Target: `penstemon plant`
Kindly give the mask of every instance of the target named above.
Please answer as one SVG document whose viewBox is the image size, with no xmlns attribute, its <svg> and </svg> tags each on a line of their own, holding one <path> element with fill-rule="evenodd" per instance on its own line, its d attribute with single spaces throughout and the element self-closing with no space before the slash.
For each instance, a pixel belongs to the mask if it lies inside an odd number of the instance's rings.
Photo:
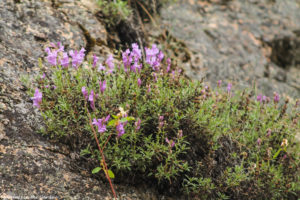
<svg viewBox="0 0 300 200">
<path fill-rule="evenodd" d="M 137 44 L 132 44 L 131 48 L 121 52 L 119 65 L 115 61 L 116 56 L 111 55 L 103 62 L 99 62 L 99 58 L 94 55 L 89 61 L 84 61 L 85 50 L 65 52 L 63 46 L 59 43 L 52 44 L 46 49 L 48 65 L 52 66 L 50 70 L 46 71 L 40 59 L 41 74 L 35 80 L 37 87 L 31 89 L 33 105 L 39 109 L 45 120 L 45 128 L 40 131 L 68 144 L 76 151 L 80 151 L 82 156 L 98 160 L 97 165 L 93 165 L 92 174 L 103 172 L 110 185 L 114 198 L 118 197 L 113 186 L 113 181 L 152 180 L 158 187 L 176 189 L 192 197 L 209 199 L 244 198 L 288 198 L 296 196 L 299 192 L 299 177 L 297 176 L 299 167 L 299 144 L 295 143 L 295 136 L 300 129 L 299 118 L 299 101 L 291 103 L 287 100 L 281 105 L 279 94 L 275 93 L 273 99 L 259 94 L 255 97 L 247 90 L 240 92 L 233 91 L 233 83 L 229 82 L 223 91 L 221 80 L 217 82 L 218 87 L 214 90 L 199 81 L 188 81 L 182 74 L 182 70 L 173 66 L 170 58 L 166 58 L 154 43 L 151 48 L 145 48 L 145 58 L 143 58 L 141 50 Z M 275 180 L 269 179 L 276 176 Z"/>
</svg>

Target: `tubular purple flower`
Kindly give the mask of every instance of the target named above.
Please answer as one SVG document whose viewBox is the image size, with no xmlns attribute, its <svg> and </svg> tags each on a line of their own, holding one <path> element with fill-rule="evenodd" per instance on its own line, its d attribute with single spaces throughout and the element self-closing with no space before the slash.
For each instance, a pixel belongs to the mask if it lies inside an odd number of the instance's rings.
<svg viewBox="0 0 300 200">
<path fill-rule="evenodd" d="M 167 137 L 165 139 L 166 143 L 167 142 L 171 148 L 173 148 L 175 144 L 176 143 L 172 140 L 171 139 L 171 143 Z"/>
<path fill-rule="evenodd" d="M 81 87 L 83 88 L 81 90 L 83 95 L 86 100 L 88 100 L 88 93 L 85 87 Z"/>
<path fill-rule="evenodd" d="M 139 66 L 137 62 L 136 62 L 132 65 L 131 65 L 130 69 L 132 72 L 136 73 L 136 70 Z"/>
<path fill-rule="evenodd" d="M 94 92 L 92 89 L 89 96 L 90 105 L 93 110 L 95 110 L 95 105 L 94 98 L 95 94 L 94 96 Z"/>
<path fill-rule="evenodd" d="M 138 45 L 135 43 L 133 43 L 132 46 L 131 58 L 133 56 L 135 59 L 134 58 L 135 62 L 137 62 L 141 59 L 142 55 L 141 50 L 140 50 Z"/>
<path fill-rule="evenodd" d="M 56 51 L 60 52 L 63 52 L 64 50 L 64 46 L 60 43 L 62 42 L 58 42 L 57 44 L 58 46 L 58 50 Z"/>
<path fill-rule="evenodd" d="M 135 128 L 136 126 L 135 130 L 138 131 L 140 129 L 141 121 L 139 118 L 135 123 Z"/>
<path fill-rule="evenodd" d="M 100 71 L 104 71 L 106 69 L 105 66 L 104 66 L 100 63 L 97 71 L 100 72 Z"/>
<path fill-rule="evenodd" d="M 260 146 L 262 142 L 261 138 L 258 138 L 257 141 L 258 146 Z"/>
<path fill-rule="evenodd" d="M 257 101 L 262 102 L 262 95 L 260 94 L 258 95 L 257 96 Z"/>
<path fill-rule="evenodd" d="M 61 65 L 66 68 L 69 66 L 69 59 L 68 54 L 64 52 L 63 55 L 63 57 L 60 61 Z"/>
<path fill-rule="evenodd" d="M 274 92 L 274 103 L 278 103 L 280 99 L 280 97 L 278 93 Z"/>
<path fill-rule="evenodd" d="M 126 49 L 126 51 L 122 53 L 122 56 L 124 68 L 125 72 L 127 72 L 127 68 L 131 65 L 132 61 L 132 56 L 128 54 L 130 54 L 130 50 L 128 49 Z"/>
<path fill-rule="evenodd" d="M 262 98 L 263 103 L 266 103 L 267 102 L 267 98 L 268 97 L 264 96 Z"/>
<path fill-rule="evenodd" d="M 220 86 L 221 88 L 222 81 L 223 80 L 218 80 L 217 84 L 219 88 Z"/>
<path fill-rule="evenodd" d="M 51 51 L 49 47 L 44 50 L 48 53 L 47 59 L 50 64 L 54 66 L 58 65 L 57 64 L 57 50 L 55 50 Z"/>
<path fill-rule="evenodd" d="M 139 87 L 141 86 L 142 82 L 140 78 L 138 78 L 137 83 Z"/>
<path fill-rule="evenodd" d="M 230 83 L 228 83 L 227 88 L 227 92 L 230 93 L 232 88 L 232 84 Z"/>
<path fill-rule="evenodd" d="M 125 135 L 124 123 L 121 122 L 120 121 L 116 127 L 117 133 L 118 133 L 118 137 L 121 137 L 124 133 Z"/>
<path fill-rule="evenodd" d="M 108 116 L 104 119 L 104 122 L 106 122 L 110 119 L 110 115 L 106 115 Z"/>
<path fill-rule="evenodd" d="M 106 125 L 103 123 L 106 122 L 104 119 L 100 119 L 96 120 L 98 119 L 93 119 L 93 120 L 92 124 L 97 126 L 98 128 L 98 132 L 101 133 L 105 132 L 107 129 L 106 130 Z"/>
<path fill-rule="evenodd" d="M 151 85 L 147 85 L 147 93 L 150 93 L 151 91 Z"/>
<path fill-rule="evenodd" d="M 172 70 L 171 75 L 172 73 L 172 79 L 175 79 L 175 70 Z"/>
<path fill-rule="evenodd" d="M 94 53 L 93 58 L 93 65 L 92 63 L 93 68 L 95 68 L 99 59 Z"/>
<path fill-rule="evenodd" d="M 44 72 L 41 78 L 41 79 L 45 79 L 46 77 L 45 73 Z"/>
<path fill-rule="evenodd" d="M 164 55 L 162 51 L 160 51 L 157 57 L 160 63 L 163 59 L 164 57 Z"/>
<path fill-rule="evenodd" d="M 106 88 L 106 80 L 102 81 L 104 82 L 99 81 L 100 90 L 102 94 L 103 94 Z"/>
<path fill-rule="evenodd" d="M 171 63 L 171 59 L 169 57 L 167 60 L 167 68 L 166 72 L 168 73 L 170 71 Z"/>
<path fill-rule="evenodd" d="M 111 53 L 105 62 L 109 68 L 109 73 L 112 73 L 114 69 L 113 56 Z"/>
<path fill-rule="evenodd" d="M 39 92 L 38 88 L 36 88 L 35 91 L 34 97 L 31 97 L 31 100 L 33 100 L 33 106 L 35 106 L 39 108 L 40 108 L 40 104 L 42 103 L 42 94 L 43 93 Z"/>
<path fill-rule="evenodd" d="M 73 51 L 74 50 L 69 51 L 69 54 L 72 58 L 72 66 L 76 69 L 78 69 L 78 67 L 83 61 L 85 54 L 84 55 L 85 50 L 86 49 L 82 48 L 81 49 L 78 53 L 77 50 Z"/>
</svg>

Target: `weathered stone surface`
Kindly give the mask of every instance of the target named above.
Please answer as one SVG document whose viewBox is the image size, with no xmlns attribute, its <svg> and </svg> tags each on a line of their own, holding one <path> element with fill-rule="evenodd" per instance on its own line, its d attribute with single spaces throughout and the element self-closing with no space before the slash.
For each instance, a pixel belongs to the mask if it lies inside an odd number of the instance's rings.
<svg viewBox="0 0 300 200">
<path fill-rule="evenodd" d="M 300 76 L 299 63 L 300 53 L 299 49 L 300 12 L 300 0 L 288 0 L 284 1 L 276 0 L 272 1 L 266 0 L 253 0 L 249 1 L 237 0 L 228 1 L 220 0 L 181 0 L 176 4 L 172 4 L 162 9 L 162 21 L 166 27 L 170 30 L 171 34 L 185 42 L 192 53 L 191 59 L 184 65 L 189 76 L 195 79 L 200 79 L 206 76 L 206 80 L 212 84 L 216 84 L 219 79 L 230 81 L 241 87 L 250 87 L 255 81 L 259 90 L 272 97 L 274 91 L 294 97 L 300 97 Z"/>
<path fill-rule="evenodd" d="M 52 143 L 44 137 L 40 136 L 37 131 L 41 124 L 41 120 L 37 110 L 33 108 L 29 96 L 25 94 L 26 89 L 19 80 L 20 76 L 28 73 L 32 78 L 37 72 L 38 57 L 45 57 L 44 48 L 51 42 L 61 42 L 69 50 L 84 47 L 88 50 L 89 54 L 96 53 L 102 60 L 106 58 L 106 54 L 110 52 L 109 48 L 105 46 L 107 34 L 104 28 L 94 15 L 97 8 L 94 0 L 69 1 L 37 0 L 0 0 L 0 178 L 0 199 L 7 199 L 88 199 L 112 199 L 110 189 L 106 181 L 99 180 L 99 176 L 91 175 L 91 170 L 81 164 L 84 163 L 76 152 L 70 152 L 67 146 Z M 115 185 L 120 199 L 157 199 L 156 193 L 142 187 L 136 188 L 119 185 Z"/>
</svg>

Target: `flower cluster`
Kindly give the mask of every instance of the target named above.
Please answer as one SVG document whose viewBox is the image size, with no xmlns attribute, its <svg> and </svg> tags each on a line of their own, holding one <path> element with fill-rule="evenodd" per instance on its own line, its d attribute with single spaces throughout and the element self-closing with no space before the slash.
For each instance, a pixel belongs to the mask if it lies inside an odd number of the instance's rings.
<svg viewBox="0 0 300 200">
<path fill-rule="evenodd" d="M 30 99 L 33 100 L 33 106 L 35 106 L 39 108 L 40 108 L 40 104 L 42 103 L 42 93 L 36 88 L 34 95 L 35 96 Z"/>
<path fill-rule="evenodd" d="M 70 64 L 68 53 L 66 52 L 64 52 L 64 45 L 63 47 L 59 41 L 56 46 L 54 43 L 51 43 L 52 50 L 48 46 L 45 50 L 45 51 L 48 55 L 47 56 L 47 60 L 52 66 L 56 66 L 59 64 L 64 67 L 66 68 L 69 67 L 69 62 Z M 75 51 L 71 50 L 70 49 L 69 54 L 72 58 L 72 65 L 76 70 L 83 61 L 85 56 L 85 49 L 83 48 L 78 52 L 76 49 Z"/>
</svg>

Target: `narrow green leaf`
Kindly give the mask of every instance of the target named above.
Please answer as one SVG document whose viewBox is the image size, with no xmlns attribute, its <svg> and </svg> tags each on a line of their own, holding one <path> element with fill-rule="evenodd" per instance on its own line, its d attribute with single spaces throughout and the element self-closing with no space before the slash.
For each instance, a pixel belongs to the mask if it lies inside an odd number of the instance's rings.
<svg viewBox="0 0 300 200">
<path fill-rule="evenodd" d="M 110 170 L 108 170 L 108 176 L 113 179 L 114 177 L 115 179 L 115 177 L 114 173 Z"/>
<path fill-rule="evenodd" d="M 92 170 L 92 174 L 98 173 L 101 169 L 101 167 L 97 167 Z"/>
<path fill-rule="evenodd" d="M 283 150 L 281 148 L 274 154 L 273 159 L 276 159 L 281 151 Z"/>
</svg>

